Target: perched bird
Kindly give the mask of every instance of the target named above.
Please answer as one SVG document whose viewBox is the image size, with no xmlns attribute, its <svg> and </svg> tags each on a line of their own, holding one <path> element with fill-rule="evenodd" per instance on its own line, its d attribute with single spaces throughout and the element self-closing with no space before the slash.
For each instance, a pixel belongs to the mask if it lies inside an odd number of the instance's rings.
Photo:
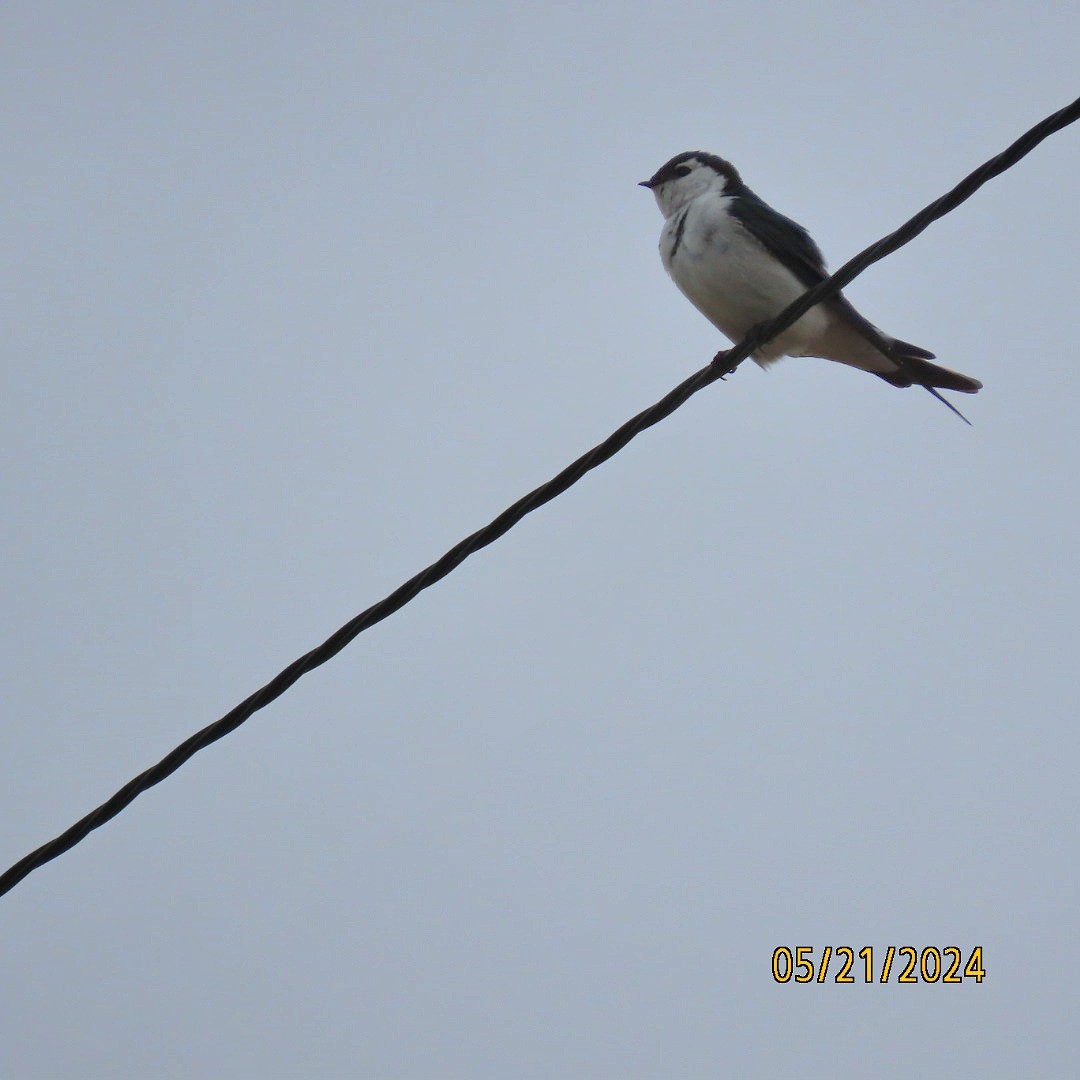
<svg viewBox="0 0 1080 1080">
<path fill-rule="evenodd" d="M 776 315 L 808 289 L 828 277 L 821 251 L 804 228 L 771 208 L 745 185 L 731 163 L 708 152 L 694 151 L 677 154 L 641 185 L 651 190 L 665 219 L 660 239 L 661 261 L 685 297 L 734 343 L 740 341 L 752 327 Z M 921 384 L 938 398 L 935 387 L 974 394 L 983 386 L 978 380 L 932 363 L 935 354 L 885 334 L 870 323 L 840 293 L 810 309 L 790 327 L 751 355 L 763 367 L 786 355 L 821 357 L 870 372 L 899 388 Z"/>
</svg>

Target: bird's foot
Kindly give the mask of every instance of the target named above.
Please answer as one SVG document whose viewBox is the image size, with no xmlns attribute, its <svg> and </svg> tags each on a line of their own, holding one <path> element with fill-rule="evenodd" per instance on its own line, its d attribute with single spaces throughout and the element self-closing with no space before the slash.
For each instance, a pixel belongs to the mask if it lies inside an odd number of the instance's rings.
<svg viewBox="0 0 1080 1080">
<path fill-rule="evenodd" d="M 730 353 L 731 349 L 725 349 L 717 352 L 710 364 L 714 367 L 725 368 L 724 373 L 720 375 L 720 381 L 726 381 L 727 376 L 733 373 L 734 369 L 726 370 L 727 366 L 727 358 Z"/>
</svg>

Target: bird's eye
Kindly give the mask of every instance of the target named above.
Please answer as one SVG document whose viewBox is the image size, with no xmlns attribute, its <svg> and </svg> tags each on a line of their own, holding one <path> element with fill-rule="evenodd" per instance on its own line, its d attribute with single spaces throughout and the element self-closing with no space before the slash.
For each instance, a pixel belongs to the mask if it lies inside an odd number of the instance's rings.
<svg viewBox="0 0 1080 1080">
<path fill-rule="evenodd" d="M 687 176 L 692 172 L 691 168 L 685 165 L 680 165 L 674 169 L 674 176 L 677 178 L 682 178 Z"/>
</svg>

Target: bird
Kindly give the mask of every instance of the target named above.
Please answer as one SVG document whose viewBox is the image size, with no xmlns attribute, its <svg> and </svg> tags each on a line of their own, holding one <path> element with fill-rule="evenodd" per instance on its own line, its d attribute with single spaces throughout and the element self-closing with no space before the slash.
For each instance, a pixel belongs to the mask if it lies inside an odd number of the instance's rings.
<svg viewBox="0 0 1080 1080">
<path fill-rule="evenodd" d="M 662 263 L 681 292 L 715 326 L 734 342 L 740 342 L 752 328 L 776 315 L 813 286 L 829 277 L 821 250 L 804 227 L 775 210 L 746 186 L 734 164 L 705 151 L 686 151 L 675 156 L 639 185 L 651 190 L 665 220 L 659 244 Z M 896 388 L 921 385 L 955 412 L 955 407 L 937 392 L 938 388 L 973 394 L 983 387 L 979 380 L 933 363 L 934 353 L 890 336 L 869 322 L 840 292 L 810 309 L 788 329 L 755 349 L 751 356 L 763 368 L 786 356 L 823 358 L 874 374 Z"/>
</svg>

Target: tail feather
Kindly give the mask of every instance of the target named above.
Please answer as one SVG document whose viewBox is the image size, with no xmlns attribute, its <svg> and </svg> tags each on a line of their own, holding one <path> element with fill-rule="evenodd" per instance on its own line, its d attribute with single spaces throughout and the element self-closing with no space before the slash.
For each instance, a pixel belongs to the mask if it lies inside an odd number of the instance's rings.
<svg viewBox="0 0 1080 1080">
<path fill-rule="evenodd" d="M 934 354 L 904 342 L 896 341 L 891 357 L 901 365 L 895 372 L 877 373 L 889 383 L 898 387 L 908 387 L 918 384 L 930 389 L 945 389 L 965 393 L 975 393 L 983 387 L 979 380 L 929 362 L 934 358 Z"/>
</svg>

